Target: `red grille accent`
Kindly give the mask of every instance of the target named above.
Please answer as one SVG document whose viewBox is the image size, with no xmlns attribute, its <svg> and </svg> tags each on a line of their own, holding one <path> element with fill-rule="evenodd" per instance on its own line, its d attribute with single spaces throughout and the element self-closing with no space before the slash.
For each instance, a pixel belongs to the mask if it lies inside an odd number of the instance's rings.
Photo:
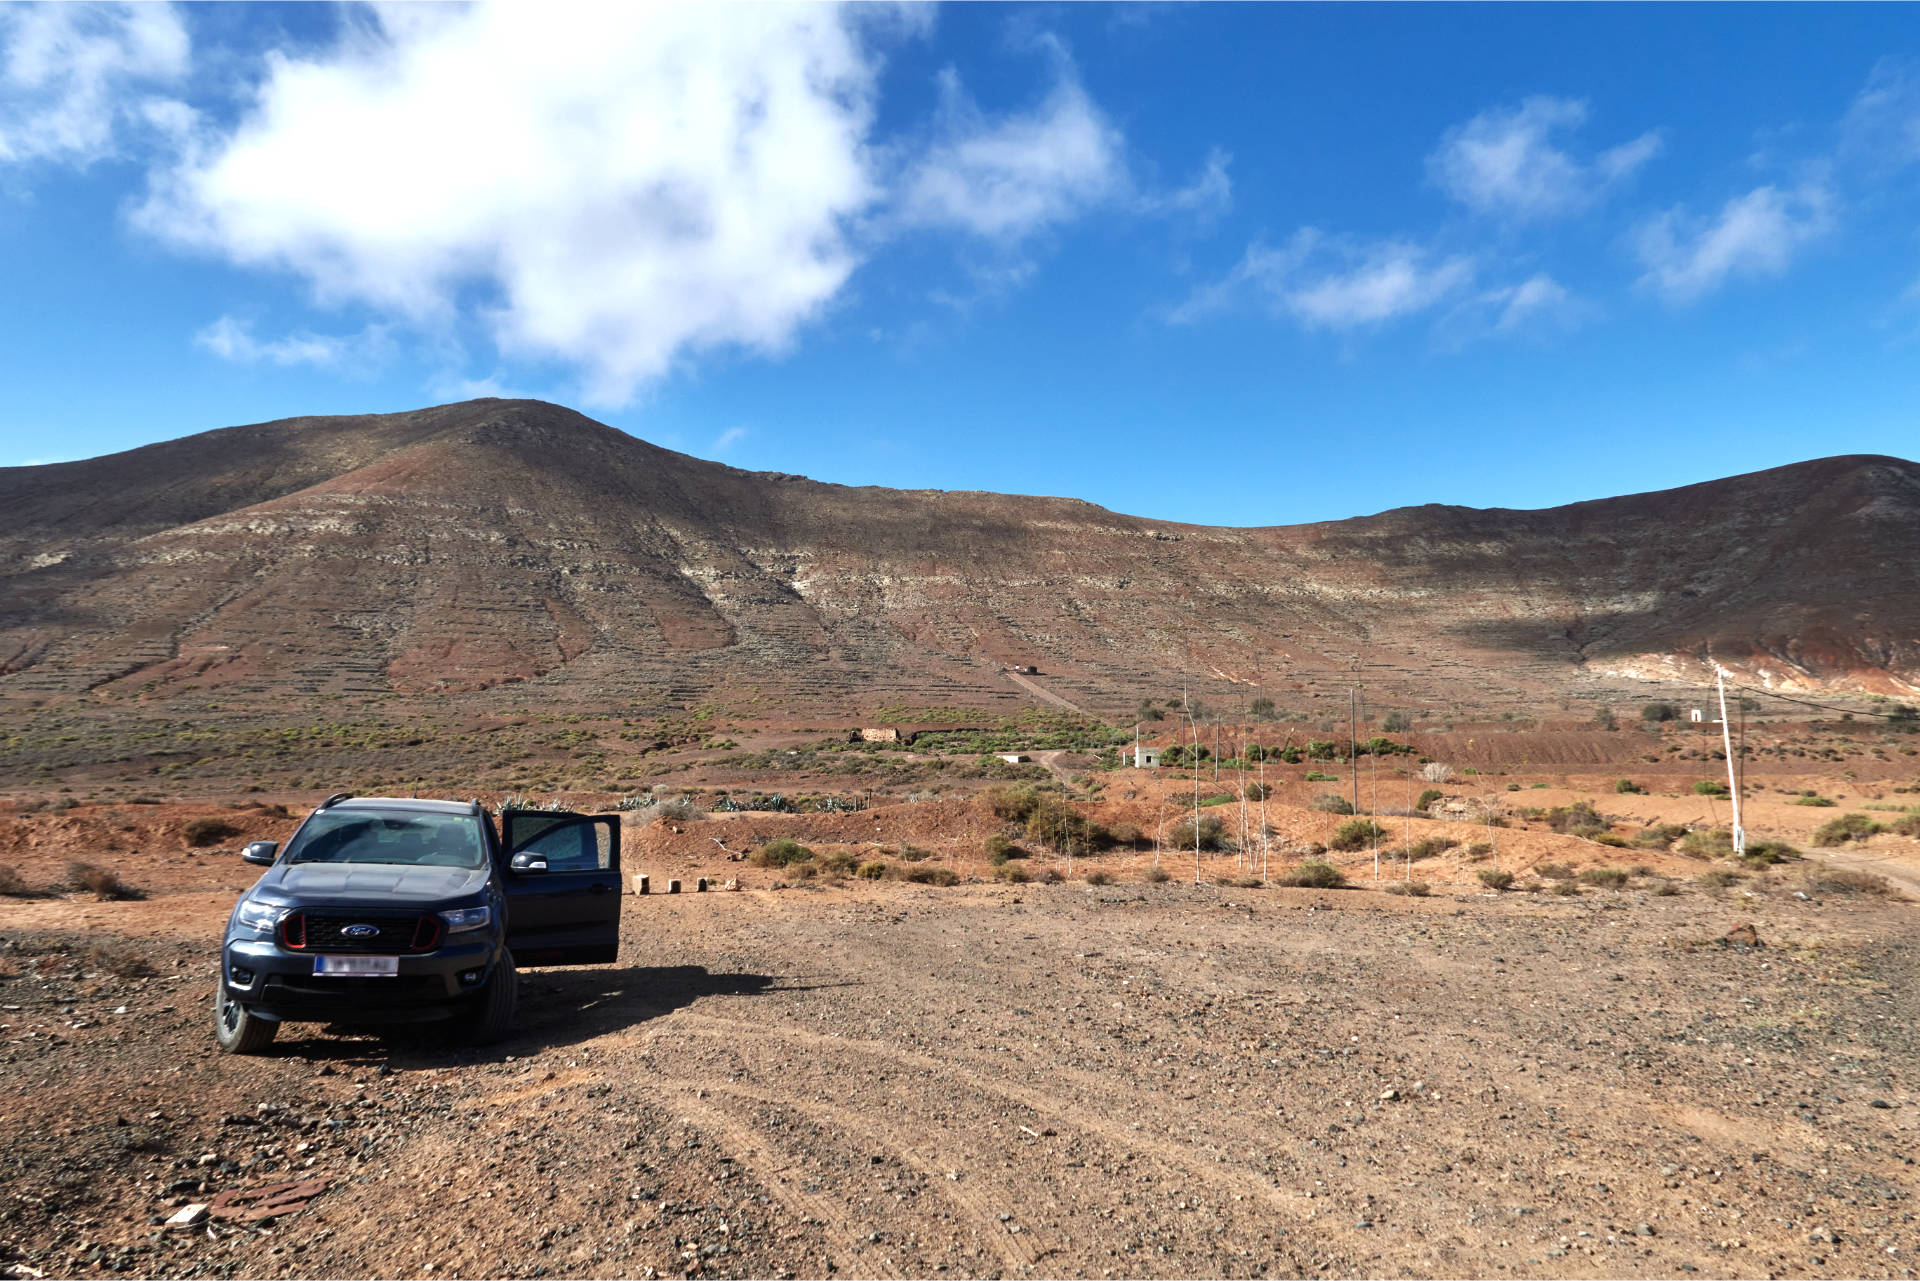
<svg viewBox="0 0 1920 1281">
<path fill-rule="evenodd" d="M 422 915 L 416 925 L 411 946 L 412 950 L 421 952 L 430 951 L 438 946 L 443 936 L 443 924 L 436 915 Z"/>
<path fill-rule="evenodd" d="M 305 919 L 303 914 L 293 913 L 283 918 L 280 928 L 282 945 L 290 949 L 298 950 L 306 947 Z"/>
</svg>

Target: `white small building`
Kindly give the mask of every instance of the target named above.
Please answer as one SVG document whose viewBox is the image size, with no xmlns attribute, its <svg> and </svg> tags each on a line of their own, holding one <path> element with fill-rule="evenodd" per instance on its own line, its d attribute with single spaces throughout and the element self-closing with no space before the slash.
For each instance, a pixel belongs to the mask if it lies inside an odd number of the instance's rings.
<svg viewBox="0 0 1920 1281">
<path fill-rule="evenodd" d="M 1135 768 L 1157 768 L 1160 763 L 1160 748 L 1140 745 L 1136 745 L 1133 754 L 1133 764 Z"/>
<path fill-rule="evenodd" d="M 1030 756 L 1020 753 L 1000 753 L 998 758 L 1010 764 L 1022 764 L 1030 762 Z"/>
<path fill-rule="evenodd" d="M 1701 723 L 1704 719 L 1704 714 L 1702 709 L 1694 708 L 1689 711 L 1689 718 L 1692 723 Z"/>
</svg>

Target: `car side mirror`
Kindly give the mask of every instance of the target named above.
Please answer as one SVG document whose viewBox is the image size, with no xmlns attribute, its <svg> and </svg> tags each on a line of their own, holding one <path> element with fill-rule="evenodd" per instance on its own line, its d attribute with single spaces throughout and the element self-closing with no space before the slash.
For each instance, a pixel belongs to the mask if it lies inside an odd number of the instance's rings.
<svg viewBox="0 0 1920 1281">
<path fill-rule="evenodd" d="M 244 861 L 250 864 L 261 865 L 271 865 L 275 860 L 278 848 L 277 843 L 269 841 L 254 841 L 245 846 L 242 855 Z"/>
<path fill-rule="evenodd" d="M 542 873 L 548 871 L 548 861 L 543 854 L 523 852 L 513 855 L 510 861 L 511 871 L 522 873 Z"/>
</svg>

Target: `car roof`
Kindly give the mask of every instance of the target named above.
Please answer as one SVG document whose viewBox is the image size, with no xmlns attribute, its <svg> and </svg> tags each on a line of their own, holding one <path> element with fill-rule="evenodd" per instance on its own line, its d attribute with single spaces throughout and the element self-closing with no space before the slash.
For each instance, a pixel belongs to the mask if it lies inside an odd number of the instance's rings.
<svg viewBox="0 0 1920 1281">
<path fill-rule="evenodd" d="M 475 811 L 473 802 L 463 802 L 413 798 L 353 797 L 335 803 L 329 810 L 375 810 L 472 815 Z"/>
</svg>

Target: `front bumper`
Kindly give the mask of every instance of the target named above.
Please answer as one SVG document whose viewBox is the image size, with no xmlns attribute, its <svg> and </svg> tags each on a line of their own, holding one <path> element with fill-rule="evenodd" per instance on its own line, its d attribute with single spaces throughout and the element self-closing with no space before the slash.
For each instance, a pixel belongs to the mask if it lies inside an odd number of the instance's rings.
<svg viewBox="0 0 1920 1281">
<path fill-rule="evenodd" d="M 486 937 L 463 940 L 456 936 L 431 953 L 399 955 L 396 976 L 319 976 L 314 973 L 315 952 L 290 950 L 271 939 L 229 938 L 223 950 L 222 978 L 229 998 L 265 1020 L 378 1024 L 446 1019 L 470 1008 L 487 983 L 496 949 L 494 941 Z"/>
</svg>

